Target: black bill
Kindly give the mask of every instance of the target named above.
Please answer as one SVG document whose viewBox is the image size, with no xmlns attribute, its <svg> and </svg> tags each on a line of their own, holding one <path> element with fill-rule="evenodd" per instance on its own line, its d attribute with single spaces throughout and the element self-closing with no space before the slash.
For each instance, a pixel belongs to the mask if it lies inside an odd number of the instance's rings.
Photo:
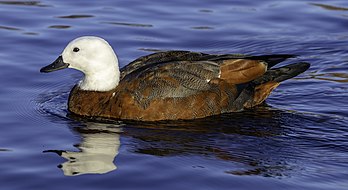
<svg viewBox="0 0 348 190">
<path fill-rule="evenodd" d="M 63 69 L 68 67 L 69 65 L 68 63 L 64 63 L 62 57 L 63 56 L 59 56 L 53 63 L 44 67 L 40 69 L 40 72 L 42 72 L 46 73 L 54 71 Z"/>
</svg>

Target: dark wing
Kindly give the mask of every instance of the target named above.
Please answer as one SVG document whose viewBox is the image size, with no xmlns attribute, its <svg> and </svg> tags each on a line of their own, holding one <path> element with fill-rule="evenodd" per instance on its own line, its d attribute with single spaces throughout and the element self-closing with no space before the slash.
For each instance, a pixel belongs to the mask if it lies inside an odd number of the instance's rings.
<svg viewBox="0 0 348 190">
<path fill-rule="evenodd" d="M 150 65 L 168 62 L 179 61 L 220 61 L 234 59 L 241 59 L 260 60 L 264 61 L 268 63 L 268 68 L 270 68 L 278 63 L 283 61 L 288 58 L 294 57 L 295 55 L 286 54 L 270 55 L 252 56 L 240 54 L 227 54 L 215 55 L 197 52 L 176 50 L 172 51 L 159 52 L 144 56 L 143 56 L 133 61 L 121 69 L 121 74 L 120 79 L 122 80 L 125 76 L 142 67 Z"/>
<path fill-rule="evenodd" d="M 160 52 L 140 57 L 127 65 L 120 70 L 121 72 L 121 80 L 127 75 L 138 69 L 142 67 L 161 63 L 177 61 L 191 61 L 208 60 L 212 55 L 207 54 L 188 51 L 167 51 L 165 52 Z"/>
<path fill-rule="evenodd" d="M 139 104 L 145 109 L 154 99 L 177 98 L 184 98 L 198 93 L 204 91 L 210 90 L 214 85 L 208 82 L 212 79 L 219 77 L 219 66 L 216 62 L 208 61 L 175 61 L 156 65 L 142 69 L 139 69 L 134 72 L 129 74 L 121 81 Z"/>
</svg>

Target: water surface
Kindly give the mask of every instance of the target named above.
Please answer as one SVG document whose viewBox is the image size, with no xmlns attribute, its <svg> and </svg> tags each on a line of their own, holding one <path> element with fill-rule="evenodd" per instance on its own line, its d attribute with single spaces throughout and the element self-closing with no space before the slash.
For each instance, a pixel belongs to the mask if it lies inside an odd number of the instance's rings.
<svg viewBox="0 0 348 190">
<path fill-rule="evenodd" d="M 348 188 L 348 72 L 348 50 L 347 46 L 348 2 L 340 0 L 323 1 L 317 0 L 295 1 L 286 0 L 242 1 L 209 0 L 195 1 L 178 0 L 166 2 L 157 0 L 145 1 L 132 0 L 70 1 L 47 0 L 43 1 L 0 1 L 0 125 L 1 129 L 0 138 L 0 189 L 205 189 L 309 189 L 342 190 Z M 240 53 L 253 55 L 287 53 L 299 56 L 286 62 L 306 61 L 313 65 L 306 73 L 285 82 L 274 91 L 265 104 L 249 111 L 187 122 L 126 123 L 119 122 L 107 123 L 87 121 L 69 115 L 66 104 L 70 89 L 83 76 L 78 71 L 67 70 L 46 74 L 39 73 L 39 69 L 55 60 L 69 41 L 82 35 L 96 35 L 107 39 L 116 51 L 122 67 L 137 57 L 161 50 L 190 50 L 211 53 Z"/>
</svg>

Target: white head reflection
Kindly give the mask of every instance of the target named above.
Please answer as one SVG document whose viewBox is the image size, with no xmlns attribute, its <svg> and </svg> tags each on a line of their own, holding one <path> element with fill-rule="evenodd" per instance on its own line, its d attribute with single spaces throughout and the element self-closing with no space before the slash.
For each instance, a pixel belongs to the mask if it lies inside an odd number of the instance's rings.
<svg viewBox="0 0 348 190">
<path fill-rule="evenodd" d="M 121 128 L 114 125 L 110 125 L 97 123 L 87 123 L 86 128 L 82 128 L 81 137 L 82 135 L 82 142 L 76 146 L 80 151 L 49 150 L 43 152 L 54 152 L 68 160 L 57 167 L 61 168 L 66 176 L 73 176 L 85 174 L 103 174 L 118 169 L 114 162 L 115 157 L 118 155 L 120 144 L 120 136 Z"/>
</svg>

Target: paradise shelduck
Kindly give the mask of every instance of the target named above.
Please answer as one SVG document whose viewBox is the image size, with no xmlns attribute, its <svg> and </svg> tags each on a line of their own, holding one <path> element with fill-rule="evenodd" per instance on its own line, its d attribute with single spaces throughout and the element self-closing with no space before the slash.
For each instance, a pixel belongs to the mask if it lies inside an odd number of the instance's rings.
<svg viewBox="0 0 348 190">
<path fill-rule="evenodd" d="M 187 51 L 168 51 L 155 53 L 138 58 L 120 70 L 117 57 L 111 46 L 103 38 L 91 36 L 83 36 L 70 42 L 59 57 L 51 64 L 42 68 L 40 72 L 49 72 L 67 68 L 76 69 L 84 73 L 84 78 L 71 90 L 68 103 L 68 110 L 76 115 L 121 120 L 140 120 L 145 121 L 168 120 L 181 120 L 201 118 L 224 113 L 240 111 L 246 108 L 251 108 L 262 103 L 279 84 L 283 81 L 296 76 L 308 69 L 310 64 L 303 61 L 278 68 L 270 68 L 278 63 L 294 56 L 286 54 L 255 56 L 227 54 L 217 55 Z"/>
</svg>

